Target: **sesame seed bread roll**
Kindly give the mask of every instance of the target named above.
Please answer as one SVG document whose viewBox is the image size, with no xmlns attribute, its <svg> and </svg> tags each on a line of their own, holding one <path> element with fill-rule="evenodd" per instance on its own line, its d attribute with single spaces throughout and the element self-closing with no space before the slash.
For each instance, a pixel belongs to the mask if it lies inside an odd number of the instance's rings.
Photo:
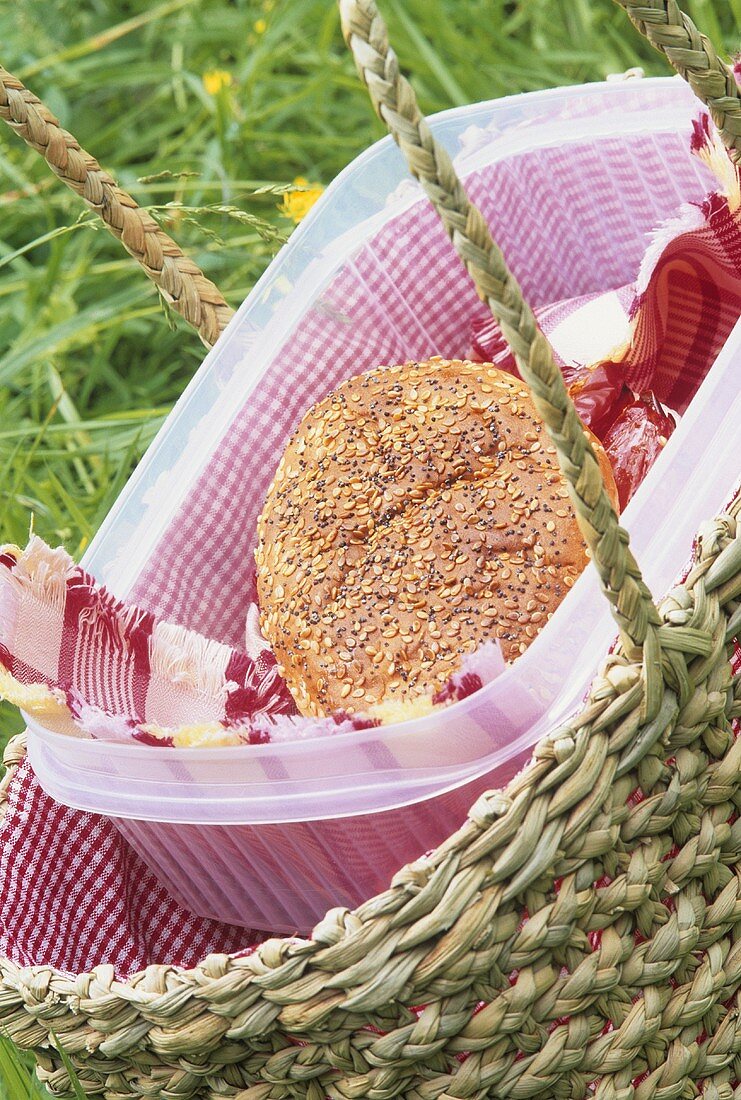
<svg viewBox="0 0 741 1100">
<path fill-rule="evenodd" d="M 262 628 L 301 713 L 316 716 L 337 710 L 367 711 L 380 704 L 410 704 L 442 687 L 460 665 L 461 657 L 496 636 L 508 661 L 522 653 L 540 631 L 587 563 L 586 549 L 553 448 L 522 381 L 487 364 L 438 359 L 377 369 L 349 380 L 307 412 L 279 464 L 258 524 L 257 583 Z M 606 454 L 591 435 L 612 500 L 618 498 Z"/>
</svg>

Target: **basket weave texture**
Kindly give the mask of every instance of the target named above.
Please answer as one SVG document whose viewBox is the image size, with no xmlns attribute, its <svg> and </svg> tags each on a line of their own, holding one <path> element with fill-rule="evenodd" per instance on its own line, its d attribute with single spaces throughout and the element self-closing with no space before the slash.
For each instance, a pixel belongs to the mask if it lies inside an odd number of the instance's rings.
<svg viewBox="0 0 741 1100">
<path fill-rule="evenodd" d="M 741 746 L 732 725 L 741 714 L 741 679 L 731 671 L 741 624 L 741 497 L 699 532 L 687 578 L 655 608 L 608 501 L 553 358 L 481 218 L 467 200 L 446 156 L 431 138 L 392 54 L 377 10 L 368 0 L 342 0 L 344 30 L 375 103 L 439 211 L 454 243 L 505 332 L 558 450 L 622 638 L 597 675 L 582 713 L 537 746 L 530 764 L 507 788 L 480 797 L 462 828 L 433 853 L 399 872 L 387 891 L 353 911 L 331 910 L 308 940 L 272 939 L 245 957 L 210 956 L 192 971 L 156 965 L 122 983 L 107 964 L 77 977 L 0 960 L 0 1023 L 15 1043 L 35 1050 L 45 1082 L 59 1092 L 69 1091 L 69 1078 L 54 1045 L 64 1046 L 86 1091 L 113 1099 L 136 1097 L 344 1100 L 596 1096 L 600 1100 L 692 1096 L 726 1100 L 739 1096 L 741 953 Z M 672 2 L 621 3 L 707 100 L 729 147 L 741 141 L 741 113 L 735 81 L 707 43 Z M 22 737 L 10 745 L 1 798 L 24 751 Z"/>
</svg>

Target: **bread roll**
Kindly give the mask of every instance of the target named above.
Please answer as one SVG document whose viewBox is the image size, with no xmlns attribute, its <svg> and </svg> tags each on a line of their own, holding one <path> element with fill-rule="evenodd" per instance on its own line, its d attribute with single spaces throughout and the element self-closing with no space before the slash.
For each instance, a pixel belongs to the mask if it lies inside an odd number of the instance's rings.
<svg viewBox="0 0 741 1100">
<path fill-rule="evenodd" d="M 257 581 L 262 627 L 301 713 L 320 716 L 336 710 L 365 711 L 380 703 L 412 701 L 443 686 L 465 655 L 495 636 L 509 661 L 521 654 L 540 631 L 587 563 L 586 549 L 553 448 L 522 381 L 487 364 L 438 359 L 377 369 L 349 380 L 307 412 L 279 464 L 258 524 Z M 605 452 L 592 436 L 614 501 L 616 494 Z"/>
</svg>

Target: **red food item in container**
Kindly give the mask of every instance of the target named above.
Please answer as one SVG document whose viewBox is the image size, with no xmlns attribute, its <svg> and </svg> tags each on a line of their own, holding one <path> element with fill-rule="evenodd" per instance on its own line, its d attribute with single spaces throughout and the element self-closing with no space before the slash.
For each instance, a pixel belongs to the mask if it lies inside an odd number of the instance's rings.
<svg viewBox="0 0 741 1100">
<path fill-rule="evenodd" d="M 471 328 L 471 343 L 470 358 L 474 361 L 494 364 L 500 369 L 519 377 L 519 372 L 513 355 L 502 333 L 500 326 L 493 316 L 480 320 L 474 321 Z"/>
<path fill-rule="evenodd" d="M 652 392 L 634 398 L 620 413 L 602 438 L 603 445 L 611 464 L 618 491 L 621 511 L 624 509 L 659 455 L 676 426 L 674 418 L 659 403 Z"/>
<path fill-rule="evenodd" d="M 624 381 L 622 364 L 612 362 L 599 363 L 595 366 L 574 366 L 563 361 L 553 352 L 580 417 L 585 425 L 600 439 L 620 412 L 633 400 L 634 394 Z M 471 327 L 471 343 L 470 356 L 475 361 L 492 363 L 500 369 L 520 377 L 515 359 L 507 344 L 497 321 L 491 317 L 473 323 Z"/>
<path fill-rule="evenodd" d="M 625 382 L 622 364 L 607 361 L 596 365 L 578 368 L 569 384 L 569 392 L 580 418 L 589 429 L 603 441 L 605 434 L 612 424 L 633 401 L 635 396 Z"/>
<path fill-rule="evenodd" d="M 562 362 L 556 357 L 581 421 L 602 442 L 613 470 L 619 498 L 620 510 L 624 509 L 675 428 L 675 420 L 659 403 L 652 391 L 637 396 L 624 380 L 624 363 L 605 361 L 590 366 L 580 365 L 575 367 Z M 471 330 L 471 356 L 474 360 L 493 363 L 499 368 L 519 377 L 515 360 L 495 318 L 473 322 Z"/>
<path fill-rule="evenodd" d="M 493 364 L 499 369 L 507 372 L 517 377 L 521 377 L 515 358 L 503 336 L 499 323 L 491 316 L 490 318 L 473 322 L 471 328 L 471 340 L 469 356 L 472 361 Z M 577 374 L 574 367 L 562 361 L 553 348 L 554 360 L 559 365 L 567 387 Z"/>
</svg>

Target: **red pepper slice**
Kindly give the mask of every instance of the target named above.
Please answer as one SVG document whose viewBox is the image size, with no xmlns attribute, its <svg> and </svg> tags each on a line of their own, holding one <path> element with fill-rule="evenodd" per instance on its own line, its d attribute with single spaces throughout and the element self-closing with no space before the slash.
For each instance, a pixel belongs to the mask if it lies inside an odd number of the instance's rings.
<svg viewBox="0 0 741 1100">
<path fill-rule="evenodd" d="M 622 364 L 607 361 L 593 366 L 580 367 L 576 370 L 575 375 L 569 386 L 569 393 L 583 422 L 599 438 L 603 440 L 608 429 L 625 408 L 633 401 L 634 395 L 624 380 Z"/>
<path fill-rule="evenodd" d="M 519 377 L 519 372 L 514 358 L 498 324 L 494 317 L 490 317 L 473 322 L 471 329 L 471 343 L 470 358 L 474 361 L 485 363 L 491 363 L 500 369 Z"/>
<path fill-rule="evenodd" d="M 674 418 L 659 403 L 652 392 L 638 396 L 629 403 L 616 418 L 603 438 L 603 445 L 611 463 L 618 491 L 621 511 L 625 508 L 650 469 L 676 427 Z"/>
</svg>

